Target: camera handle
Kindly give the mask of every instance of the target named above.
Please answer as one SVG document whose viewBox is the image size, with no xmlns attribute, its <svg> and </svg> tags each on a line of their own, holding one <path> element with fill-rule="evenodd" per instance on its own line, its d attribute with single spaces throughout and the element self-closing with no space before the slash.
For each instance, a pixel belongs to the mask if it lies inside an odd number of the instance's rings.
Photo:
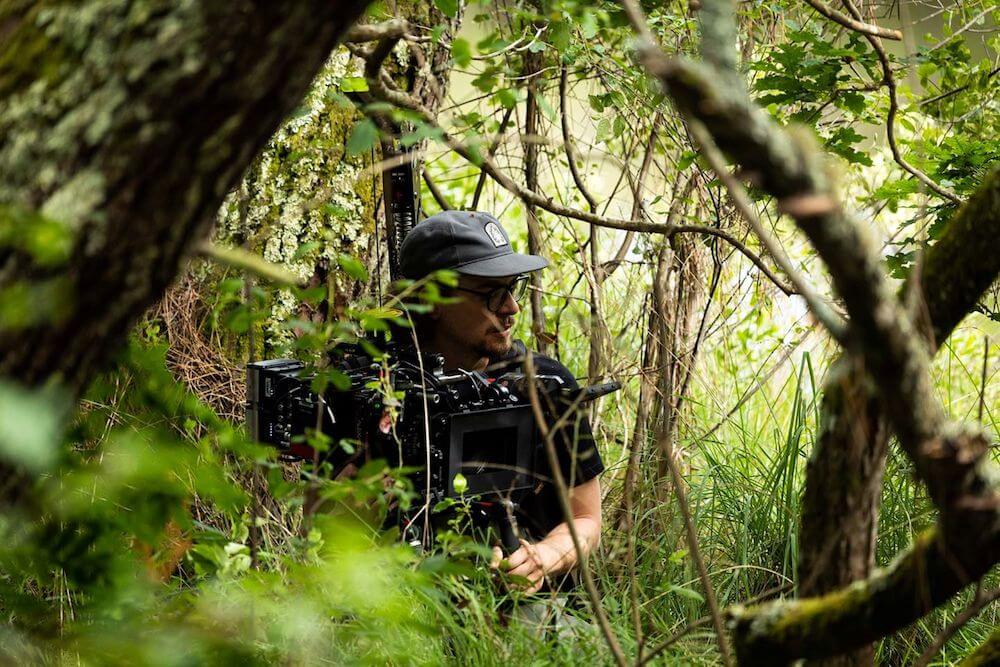
<svg viewBox="0 0 1000 667">
<path fill-rule="evenodd" d="M 513 553 L 520 547 L 520 542 L 516 528 L 516 521 L 514 514 L 516 507 L 512 501 L 503 499 L 500 503 L 500 513 L 496 518 L 497 528 L 504 552 L 507 556 Z"/>
<path fill-rule="evenodd" d="M 514 512 L 518 509 L 516 503 L 508 499 L 497 499 L 499 500 L 481 501 L 476 502 L 476 508 L 480 517 L 485 520 L 487 530 L 494 534 L 506 556 L 514 552 L 521 546 Z"/>
</svg>

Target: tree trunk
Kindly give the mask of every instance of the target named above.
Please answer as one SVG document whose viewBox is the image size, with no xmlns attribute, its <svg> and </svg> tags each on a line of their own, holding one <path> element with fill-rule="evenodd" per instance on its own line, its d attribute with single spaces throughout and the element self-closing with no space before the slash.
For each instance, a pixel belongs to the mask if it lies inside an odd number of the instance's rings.
<svg viewBox="0 0 1000 667">
<path fill-rule="evenodd" d="M 529 52 L 524 55 L 524 75 L 527 79 L 527 97 L 525 109 L 524 142 L 523 140 L 525 180 L 528 191 L 536 192 L 538 187 L 538 144 L 535 138 L 538 133 L 537 127 L 539 112 L 537 100 L 538 90 L 537 79 L 541 66 L 542 53 Z M 541 279 L 539 272 L 535 272 L 530 275 L 531 284 L 530 305 L 536 350 L 544 354 L 548 353 L 552 342 L 550 334 L 546 330 L 546 320 L 542 302 Z M 525 201 L 529 252 L 538 255 L 541 251 L 541 233 L 534 206 Z"/>
<path fill-rule="evenodd" d="M 870 576 L 874 566 L 882 481 L 888 449 L 888 430 L 886 420 L 861 367 L 844 357 L 835 362 L 825 389 L 822 408 L 823 422 L 807 468 L 799 544 L 799 597 L 812 597 L 833 591 Z M 933 349 L 942 344 L 994 280 L 1000 266 L 996 253 L 979 253 L 976 238 L 992 238 L 1000 232 L 1000 204 L 997 173 L 955 217 L 937 243 L 927 251 L 920 273 L 921 309 L 933 334 Z M 874 660 L 871 646 L 821 663 L 827 665 L 864 665 Z"/>
<path fill-rule="evenodd" d="M 37 300 L 47 296 L 48 312 L 0 329 L 0 372 L 33 386 L 55 377 L 77 393 L 117 346 L 137 317 L 164 293 L 194 245 L 205 237 L 217 208 L 255 154 L 300 99 L 336 43 L 368 3 L 361 1 L 310 1 L 287 4 L 248 0 L 167 5 L 135 1 L 93 0 L 61 6 L 15 3 L 0 10 L 0 26 L 5 38 L 0 59 L 0 222 L 28 237 L 33 229 L 53 229 L 65 239 L 68 251 L 60 257 L 32 255 L 30 243 L 0 248 L 0 291 L 24 293 Z"/>
</svg>

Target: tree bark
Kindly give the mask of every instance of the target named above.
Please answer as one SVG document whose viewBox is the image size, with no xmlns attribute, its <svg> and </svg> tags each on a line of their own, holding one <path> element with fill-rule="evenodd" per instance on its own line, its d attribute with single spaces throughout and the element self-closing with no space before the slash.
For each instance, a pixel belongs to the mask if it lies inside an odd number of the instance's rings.
<svg viewBox="0 0 1000 667">
<path fill-rule="evenodd" d="M 835 362 L 825 389 L 822 411 L 823 421 L 807 470 L 800 532 L 799 595 L 806 598 L 821 595 L 868 577 L 874 568 L 882 481 L 888 449 L 888 426 L 862 368 L 844 356 Z M 1000 185 L 988 183 L 953 217 L 941 238 L 926 253 L 919 274 L 923 311 L 933 333 L 933 350 L 943 343 L 965 315 L 969 313 L 1000 271 L 1000 255 L 979 250 L 977 238 L 995 238 L 1000 232 Z M 823 664 L 871 664 L 874 652 L 870 646 L 852 654 L 833 659 Z"/>
<path fill-rule="evenodd" d="M 981 430 L 950 424 L 931 384 L 929 357 L 921 338 L 921 316 L 932 313 L 929 294 L 925 314 L 913 298 L 903 307 L 884 271 L 878 248 L 864 226 L 836 201 L 831 183 L 809 135 L 781 130 L 770 117 L 751 102 L 736 65 L 734 2 L 714 0 L 703 5 L 699 19 L 704 64 L 669 58 L 651 44 L 637 5 L 627 0 L 626 10 L 642 36 L 641 57 L 648 69 L 659 78 L 683 114 L 692 122 L 703 124 L 713 140 L 763 189 L 776 198 L 779 209 L 794 219 L 824 260 L 851 321 L 846 351 L 864 370 L 865 376 L 878 392 L 879 404 L 939 512 L 937 527 L 899 557 L 893 567 L 822 597 L 732 610 L 734 637 L 741 664 L 784 664 L 799 658 L 821 658 L 862 648 L 873 640 L 906 626 L 984 574 L 1000 559 L 1000 488 L 995 467 L 986 455 L 991 444 Z M 1000 173 L 994 171 L 958 216 L 997 215 Z M 978 296 L 977 286 L 987 287 L 996 277 L 996 261 L 974 261 L 981 283 L 971 278 L 945 290 Z M 951 248 L 960 256 L 983 237 L 967 228 Z M 957 322 L 956 308 L 941 306 Z M 932 273 L 956 269 L 935 264 Z"/>
<path fill-rule="evenodd" d="M 538 190 L 538 144 L 536 140 L 539 111 L 536 96 L 540 94 L 537 83 L 542 59 L 542 53 L 527 52 L 524 56 L 524 75 L 527 79 L 527 93 L 523 142 L 525 181 L 527 190 L 534 192 Z M 532 330 L 536 341 L 535 345 L 538 351 L 547 354 L 553 341 L 546 329 L 546 319 L 543 307 L 541 290 L 542 286 L 540 273 L 536 271 L 530 275 L 532 289 L 529 296 L 532 321 Z M 542 239 L 535 207 L 525 201 L 529 253 L 538 255 L 541 251 Z"/>
<path fill-rule="evenodd" d="M 46 219 L 64 233 L 72 250 L 53 262 L 43 262 L 22 247 L 0 247 L 0 290 L 49 290 L 60 303 L 42 320 L 0 330 L 0 373 L 34 386 L 55 378 L 77 393 L 115 349 L 137 317 L 160 296 L 176 275 L 195 243 L 203 239 L 222 200 L 272 132 L 297 103 L 338 40 L 366 6 L 365 1 L 275 3 L 258 0 L 183 3 L 175 6 L 149 1 L 93 0 L 61 6 L 17 3 L 0 10 L 0 23 L 6 36 L 0 60 L 0 219 L 5 227 Z"/>
</svg>

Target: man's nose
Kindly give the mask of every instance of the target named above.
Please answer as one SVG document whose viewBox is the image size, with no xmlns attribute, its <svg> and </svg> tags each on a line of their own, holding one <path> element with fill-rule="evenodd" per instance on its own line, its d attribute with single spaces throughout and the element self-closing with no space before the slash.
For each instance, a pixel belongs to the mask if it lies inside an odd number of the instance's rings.
<svg viewBox="0 0 1000 667">
<path fill-rule="evenodd" d="M 519 305 L 510 292 L 507 292 L 500 308 L 496 314 L 502 316 L 513 316 L 520 312 L 520 307 Z"/>
</svg>

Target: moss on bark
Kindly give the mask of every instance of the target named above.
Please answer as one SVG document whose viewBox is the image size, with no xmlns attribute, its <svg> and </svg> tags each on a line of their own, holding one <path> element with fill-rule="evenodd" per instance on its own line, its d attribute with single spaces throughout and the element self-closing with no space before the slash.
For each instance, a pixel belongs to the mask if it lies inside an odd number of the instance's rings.
<svg viewBox="0 0 1000 667">
<path fill-rule="evenodd" d="M 213 212 L 262 144 L 299 100 L 338 39 L 365 7 L 365 2 L 303 2 L 288 6 L 252 0 L 221 3 L 148 0 L 90 0 L 83 2 L 4 5 L 0 29 L 8 37 L 0 48 L 0 138 L 0 204 L 17 206 L 63 223 L 74 235 L 73 251 L 63 265 L 40 272 L 24 254 L 0 247 L 0 287 L 9 287 L 30 275 L 35 279 L 65 276 L 70 296 L 61 319 L 20 330 L 0 329 L 0 371 L 33 385 L 57 376 L 74 390 L 82 387 L 136 319 L 167 287 L 193 246 L 207 233 Z"/>
</svg>

